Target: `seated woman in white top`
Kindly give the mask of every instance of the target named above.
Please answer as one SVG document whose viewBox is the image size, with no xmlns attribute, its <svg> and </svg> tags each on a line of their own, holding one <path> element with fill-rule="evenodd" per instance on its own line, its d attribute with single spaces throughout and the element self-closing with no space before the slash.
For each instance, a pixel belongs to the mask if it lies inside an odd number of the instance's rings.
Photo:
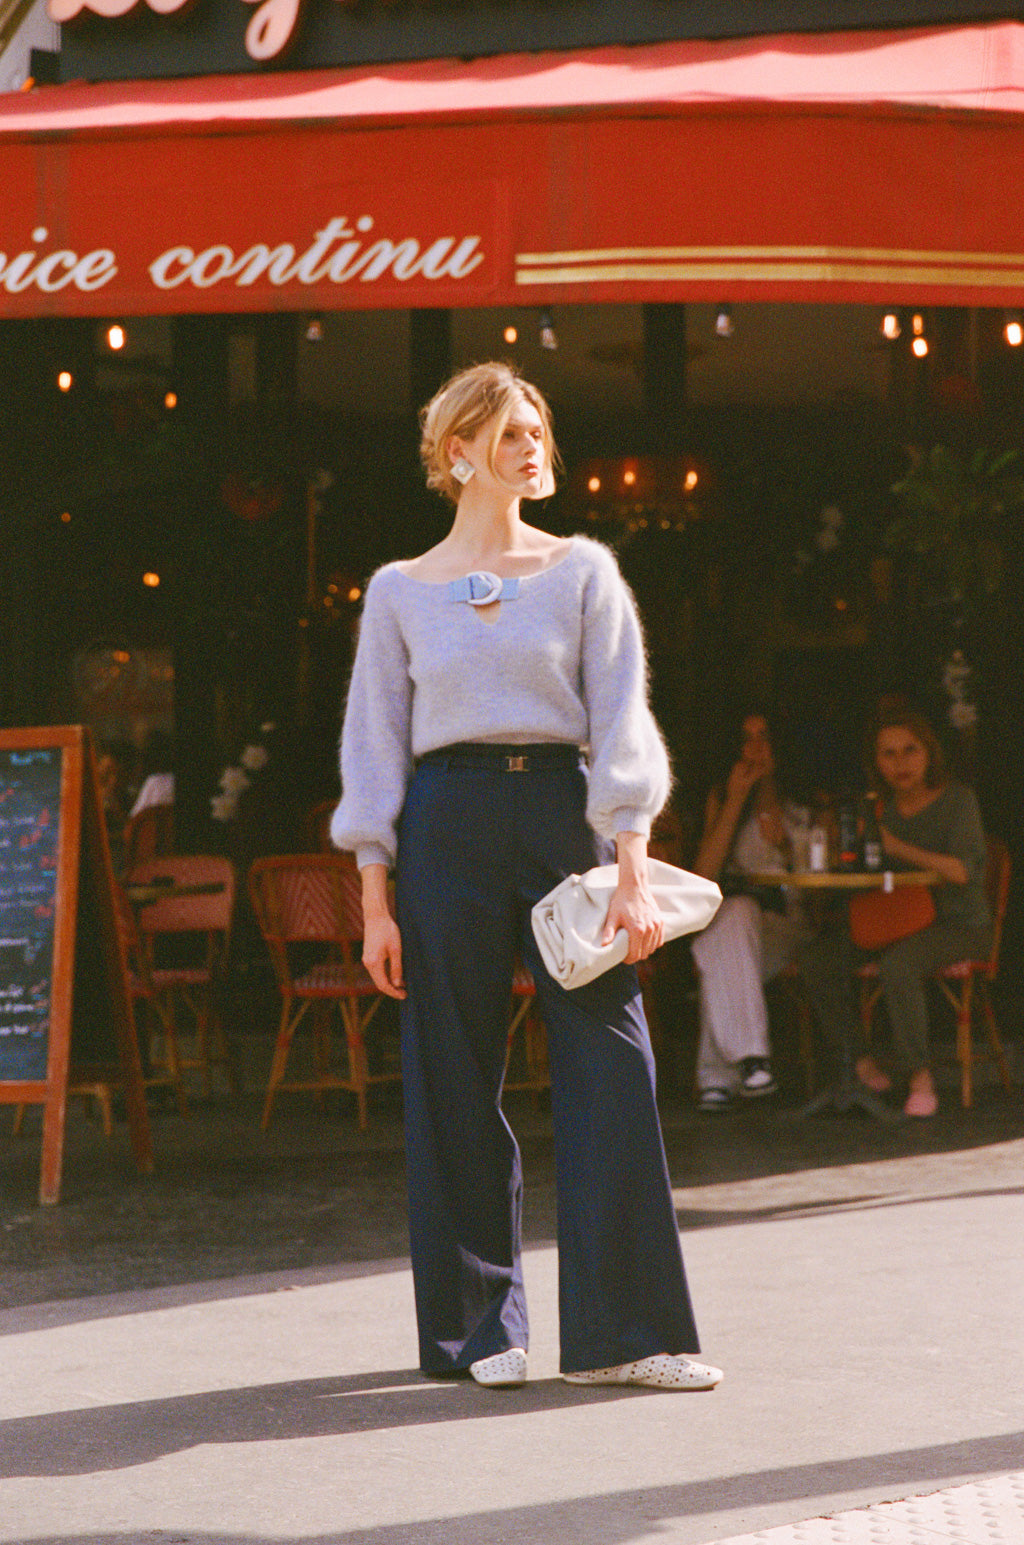
<svg viewBox="0 0 1024 1545">
<path fill-rule="evenodd" d="M 712 924 L 693 939 L 693 956 L 700 976 L 700 1025 L 697 1067 L 698 1104 L 706 1113 L 728 1110 L 735 1095 L 754 1099 L 777 1092 L 771 1062 L 767 1009 L 762 984 L 782 971 L 811 934 L 799 900 L 780 889 L 777 911 L 753 894 L 728 894 L 730 876 L 741 882 L 742 875 L 788 870 L 793 808 L 781 799 L 776 781 L 776 763 L 767 716 L 757 711 L 741 718 L 739 752 L 725 778 L 710 791 L 706 805 L 704 830 L 693 867 L 698 874 L 720 881 L 727 894 Z"/>
</svg>

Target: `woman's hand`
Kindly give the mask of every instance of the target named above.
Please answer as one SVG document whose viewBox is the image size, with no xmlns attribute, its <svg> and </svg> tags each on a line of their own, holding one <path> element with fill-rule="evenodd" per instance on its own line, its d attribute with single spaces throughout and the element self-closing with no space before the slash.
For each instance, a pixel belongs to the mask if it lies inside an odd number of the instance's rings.
<svg viewBox="0 0 1024 1545">
<path fill-rule="evenodd" d="M 758 762 L 742 759 L 735 763 L 730 772 L 726 784 L 726 803 L 742 806 L 751 790 L 763 775 L 764 769 Z"/>
<path fill-rule="evenodd" d="M 402 971 L 402 949 L 400 933 L 397 925 L 390 915 L 365 922 L 362 961 L 379 991 L 393 998 L 403 999 L 407 996 Z"/>
<path fill-rule="evenodd" d="M 639 833 L 618 833 L 617 838 L 619 882 L 612 896 L 601 943 L 609 944 L 620 929 L 625 929 L 629 938 L 629 948 L 625 958 L 628 964 L 647 958 L 661 945 L 663 938 L 663 920 L 650 888 L 647 867 L 646 839 Z"/>
<path fill-rule="evenodd" d="M 402 966 L 402 943 L 399 929 L 388 908 L 387 871 L 383 864 L 370 864 L 362 869 L 364 930 L 362 960 L 378 991 L 392 998 L 404 999 L 406 995 Z"/>
</svg>

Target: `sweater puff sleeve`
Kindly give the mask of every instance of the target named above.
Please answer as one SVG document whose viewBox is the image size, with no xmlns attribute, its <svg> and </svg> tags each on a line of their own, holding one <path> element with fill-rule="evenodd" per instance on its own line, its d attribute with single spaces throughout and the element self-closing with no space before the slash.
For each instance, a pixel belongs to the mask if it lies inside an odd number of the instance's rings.
<svg viewBox="0 0 1024 1545">
<path fill-rule="evenodd" d="M 407 649 L 394 606 L 394 590 L 388 583 L 387 570 L 379 570 L 371 579 L 366 592 L 356 652 L 346 704 L 341 741 L 341 800 L 331 820 L 330 834 L 335 847 L 354 852 L 360 869 L 377 862 L 393 867 L 397 848 L 397 826 L 411 769 L 411 712 L 412 690 Z"/>
<path fill-rule="evenodd" d="M 611 551 L 588 540 L 587 549 L 594 561 L 584 581 L 581 660 L 582 692 L 589 723 L 590 775 L 586 817 L 597 834 L 613 840 L 618 832 L 636 832 L 649 837 L 651 823 L 668 799 L 672 780 L 667 752 L 648 703 L 647 673 L 643 635 L 633 599 Z"/>
</svg>

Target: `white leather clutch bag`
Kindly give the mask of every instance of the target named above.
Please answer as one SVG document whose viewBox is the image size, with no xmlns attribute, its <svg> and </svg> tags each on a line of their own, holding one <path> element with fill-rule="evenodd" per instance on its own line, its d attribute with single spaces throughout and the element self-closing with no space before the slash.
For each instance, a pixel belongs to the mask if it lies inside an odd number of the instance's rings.
<svg viewBox="0 0 1024 1545">
<path fill-rule="evenodd" d="M 532 927 L 543 961 L 551 975 L 565 988 L 572 989 L 589 982 L 624 960 L 628 951 L 628 934 L 620 929 L 608 945 L 600 945 L 611 898 L 619 880 L 617 864 L 592 868 L 583 875 L 569 875 L 531 909 Z M 654 859 L 647 861 L 651 888 L 664 921 L 665 941 L 702 930 L 712 920 L 723 898 L 717 883 Z"/>
</svg>

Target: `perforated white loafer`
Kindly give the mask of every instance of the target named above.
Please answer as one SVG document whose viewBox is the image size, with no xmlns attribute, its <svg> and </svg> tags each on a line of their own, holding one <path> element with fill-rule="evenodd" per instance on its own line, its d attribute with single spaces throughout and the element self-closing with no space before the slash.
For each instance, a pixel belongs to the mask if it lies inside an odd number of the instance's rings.
<svg viewBox="0 0 1024 1545">
<path fill-rule="evenodd" d="M 518 1387 L 525 1383 L 527 1375 L 527 1358 L 524 1349 L 512 1348 L 507 1351 L 472 1362 L 469 1370 L 473 1379 L 480 1385 L 493 1388 Z"/>
<path fill-rule="evenodd" d="M 656 1354 L 634 1362 L 606 1368 L 565 1373 L 561 1376 L 567 1383 L 600 1385 L 617 1384 L 637 1385 L 668 1390 L 711 1390 L 724 1378 L 722 1370 L 684 1355 Z"/>
</svg>

